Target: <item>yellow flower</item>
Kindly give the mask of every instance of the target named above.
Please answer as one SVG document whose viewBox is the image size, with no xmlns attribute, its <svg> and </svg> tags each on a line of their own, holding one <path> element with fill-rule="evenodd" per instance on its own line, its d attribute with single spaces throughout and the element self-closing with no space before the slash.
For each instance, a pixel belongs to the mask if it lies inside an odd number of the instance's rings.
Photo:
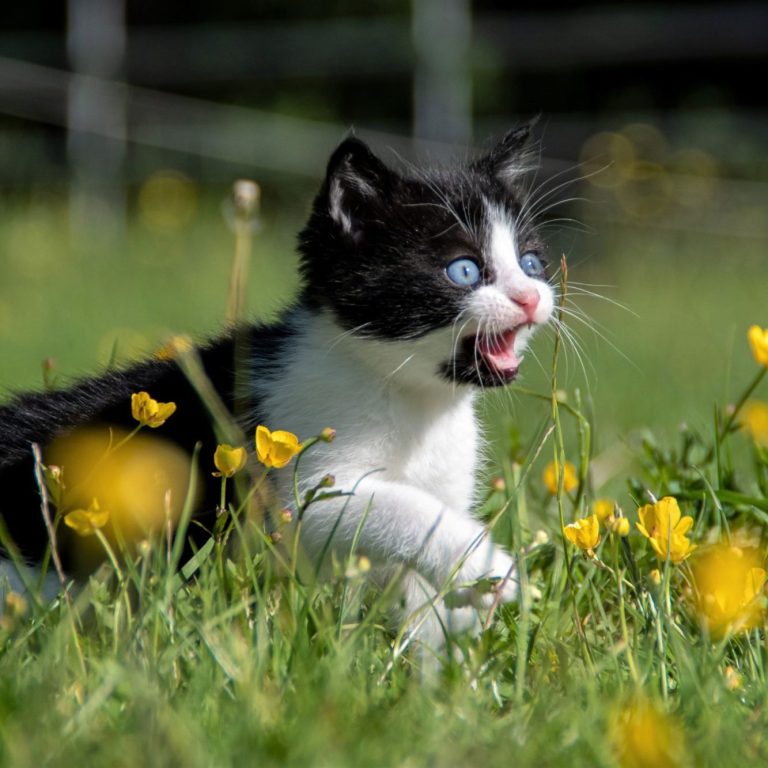
<svg viewBox="0 0 768 768">
<path fill-rule="evenodd" d="M 218 471 L 213 473 L 214 476 L 230 478 L 244 467 L 247 459 L 247 450 L 243 447 L 236 447 L 226 444 L 221 444 L 217 446 L 214 455 L 214 463 Z"/>
<path fill-rule="evenodd" d="M 614 514 L 615 504 L 614 500 L 607 498 L 596 499 L 592 507 L 593 512 L 601 523 L 605 523 L 608 518 Z"/>
<path fill-rule="evenodd" d="M 732 691 L 741 689 L 743 686 L 743 676 L 732 666 L 730 665 L 725 668 L 724 672 L 725 684 L 727 689 Z"/>
<path fill-rule="evenodd" d="M 768 404 L 758 401 L 749 401 L 743 408 L 739 418 L 739 422 L 743 429 L 749 432 L 754 442 L 758 445 L 762 447 L 768 448 Z"/>
<path fill-rule="evenodd" d="M 630 525 L 629 520 L 625 517 L 618 517 L 612 515 L 606 522 L 607 527 L 615 534 L 622 537 L 628 536 L 630 531 Z"/>
<path fill-rule="evenodd" d="M 132 394 L 131 399 L 131 409 L 133 418 L 139 422 L 142 426 L 147 426 L 151 428 L 156 428 L 162 425 L 176 410 L 176 404 L 172 402 L 166 403 L 161 403 L 155 400 L 146 392 L 141 392 Z"/>
<path fill-rule="evenodd" d="M 301 445 L 296 435 L 290 432 L 280 430 L 273 432 L 261 424 L 256 430 L 255 442 L 258 460 L 269 468 L 284 468 L 301 449 Z"/>
<path fill-rule="evenodd" d="M 668 555 L 672 563 L 678 564 L 688 557 L 696 547 L 685 537 L 693 524 L 693 518 L 689 516 L 681 517 L 681 513 L 676 499 L 672 497 L 665 497 L 656 503 L 643 506 L 638 512 L 641 521 L 636 524 L 641 533 L 649 539 L 650 543 L 660 560 L 666 560 Z"/>
<path fill-rule="evenodd" d="M 99 503 L 95 497 L 87 509 L 76 509 L 68 513 L 64 517 L 64 522 L 67 526 L 75 531 L 79 536 L 88 536 L 93 534 L 95 530 L 103 528 L 108 522 L 110 515 L 109 511 L 101 509 Z"/>
<path fill-rule="evenodd" d="M 12 617 L 22 617 L 28 612 L 28 603 L 24 595 L 10 590 L 5 597 L 5 609 L 4 613 Z"/>
<path fill-rule="evenodd" d="M 675 720 L 657 709 L 654 704 L 644 697 L 638 696 L 614 713 L 610 727 L 610 737 L 620 768 L 675 768 L 686 764 L 684 760 L 686 749 L 683 734 Z"/>
<path fill-rule="evenodd" d="M 155 353 L 156 358 L 162 360 L 173 360 L 191 351 L 194 347 L 193 343 L 189 336 L 183 335 L 177 335 L 172 337 L 161 347 Z"/>
<path fill-rule="evenodd" d="M 566 525 L 563 530 L 566 537 L 569 541 L 592 556 L 594 548 L 598 545 L 600 538 L 599 522 L 596 514 L 591 516 L 577 520 L 573 523 Z"/>
<path fill-rule="evenodd" d="M 765 614 L 765 601 L 762 596 L 766 578 L 765 564 L 755 548 L 745 549 L 725 544 L 718 544 L 707 548 L 694 558 L 692 568 L 696 610 L 702 622 L 712 635 L 719 638 L 730 632 L 736 633 L 753 628 L 761 623 Z"/>
<path fill-rule="evenodd" d="M 652 583 L 656 585 L 660 585 L 662 581 L 662 577 L 661 573 L 659 569 L 654 569 L 649 572 L 649 578 Z"/>
<path fill-rule="evenodd" d="M 543 475 L 543 482 L 550 494 L 555 495 L 558 490 L 558 483 L 560 472 L 560 468 L 559 463 L 553 461 L 546 466 Z M 563 485 L 564 491 L 568 493 L 574 490 L 578 487 L 578 480 L 575 466 L 570 462 L 566 460 L 563 470 Z"/>
<path fill-rule="evenodd" d="M 748 331 L 748 339 L 754 359 L 760 365 L 768 367 L 768 329 L 762 329 L 757 325 L 752 325 Z"/>
</svg>

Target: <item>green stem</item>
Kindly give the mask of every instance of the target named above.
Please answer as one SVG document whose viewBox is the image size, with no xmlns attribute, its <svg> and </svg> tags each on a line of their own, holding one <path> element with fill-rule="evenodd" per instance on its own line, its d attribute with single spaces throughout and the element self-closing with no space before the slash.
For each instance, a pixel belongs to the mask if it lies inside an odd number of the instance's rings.
<svg viewBox="0 0 768 768">
<path fill-rule="evenodd" d="M 762 380 L 768 373 L 768 367 L 763 367 L 758 373 L 739 399 L 729 417 L 718 434 L 717 439 L 719 443 L 728 435 L 738 415 L 745 404 Z"/>
<path fill-rule="evenodd" d="M 639 681 L 639 674 L 630 642 L 625 607 L 623 579 L 621 575 L 619 559 L 619 540 L 617 536 L 613 536 L 613 554 L 615 574 L 619 596 L 619 612 L 623 643 L 625 648 L 625 653 L 632 679 L 635 684 Z"/>
</svg>

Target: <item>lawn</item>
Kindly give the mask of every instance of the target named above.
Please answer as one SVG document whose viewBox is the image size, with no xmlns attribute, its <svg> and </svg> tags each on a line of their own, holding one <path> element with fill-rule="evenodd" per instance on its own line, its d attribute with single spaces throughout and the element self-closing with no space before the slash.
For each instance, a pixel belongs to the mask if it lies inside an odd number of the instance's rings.
<svg viewBox="0 0 768 768">
<path fill-rule="evenodd" d="M 655 229 L 648 223 L 592 223 L 592 234 L 572 236 L 568 254 L 571 297 L 595 329 L 566 316 L 583 347 L 580 359 L 568 339 L 542 332 L 516 385 L 482 404 L 493 451 L 483 484 L 481 513 L 494 523 L 494 535 L 521 556 L 521 602 L 498 608 L 481 637 L 458 639 L 444 664 L 436 664 L 387 629 L 386 600 L 367 591 L 363 564 L 353 557 L 330 582 L 315 585 L 274 566 L 275 541 L 243 521 L 230 489 L 229 549 L 214 539 L 200 557 L 179 564 L 180 549 L 157 539 L 100 573 L 81 595 L 51 604 L 11 601 L 0 629 L 0 752 L 3 765 L 366 766 L 700 766 L 765 765 L 768 760 L 764 576 L 765 524 L 768 519 L 768 454 L 745 434 L 723 429 L 729 408 L 761 370 L 746 341 L 749 325 L 768 326 L 764 287 L 768 268 L 765 240 Z M 65 206 L 52 199 L 0 208 L 0 387 L 5 391 L 42 384 L 42 360 L 52 356 L 58 381 L 156 349 L 170 333 L 211 334 L 222 328 L 233 245 L 215 193 L 200 197 L 194 217 L 176 227 L 131 214 L 124 233 L 112 241 L 70 236 Z M 267 207 L 255 244 L 248 305 L 259 317 L 270 317 L 296 290 L 294 239 L 308 197 L 298 188 L 282 214 Z M 669 531 L 668 504 L 650 509 L 651 495 L 675 497 L 693 527 L 667 542 L 657 531 L 655 545 L 635 526 L 656 516 Z M 589 516 L 600 498 L 615 500 L 629 523 L 629 536 L 615 517 L 585 525 L 564 543 L 562 523 Z M 564 476 L 553 494 L 546 489 L 541 470 L 556 457 L 572 462 L 581 481 Z M 768 401 L 765 379 L 754 395 Z M 729 536 L 723 551 L 710 544 Z"/>
</svg>

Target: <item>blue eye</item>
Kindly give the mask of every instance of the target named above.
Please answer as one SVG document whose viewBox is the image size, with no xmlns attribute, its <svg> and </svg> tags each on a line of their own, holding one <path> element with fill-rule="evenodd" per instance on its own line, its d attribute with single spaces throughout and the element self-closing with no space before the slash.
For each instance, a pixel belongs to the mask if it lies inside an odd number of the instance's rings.
<svg viewBox="0 0 768 768">
<path fill-rule="evenodd" d="M 457 285 L 467 287 L 477 284 L 481 278 L 480 269 L 477 263 L 473 260 L 469 258 L 460 258 L 450 263 L 446 268 L 446 273 L 449 279 Z"/>
<path fill-rule="evenodd" d="M 520 257 L 520 265 L 523 272 L 530 277 L 539 278 L 544 276 L 544 266 L 542 260 L 536 252 L 532 251 L 527 251 Z"/>
</svg>

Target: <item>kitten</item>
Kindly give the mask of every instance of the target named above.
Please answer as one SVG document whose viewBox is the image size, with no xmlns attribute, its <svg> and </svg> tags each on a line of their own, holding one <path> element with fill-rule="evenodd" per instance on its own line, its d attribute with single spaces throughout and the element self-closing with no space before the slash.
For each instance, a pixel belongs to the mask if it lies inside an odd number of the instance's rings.
<svg viewBox="0 0 768 768">
<path fill-rule="evenodd" d="M 302 458 L 301 480 L 309 488 L 330 472 L 337 488 L 356 489 L 352 498 L 312 505 L 303 521 L 302 545 L 311 557 L 319 558 L 331 536 L 334 551 L 347 554 L 357 534 L 357 551 L 371 559 L 376 577 L 382 581 L 403 568 L 404 618 L 427 606 L 422 636 L 438 642 L 442 628 L 473 625 L 478 607 L 515 599 L 515 564 L 470 514 L 481 439 L 473 404 L 480 388 L 503 386 L 516 378 L 523 352 L 535 328 L 550 319 L 555 298 L 546 278 L 542 243 L 523 217 L 521 183 L 529 137 L 528 126 L 510 132 L 487 155 L 453 170 L 393 171 L 356 138 L 348 138 L 334 151 L 307 224 L 299 238 L 304 291 L 278 325 L 254 327 L 223 337 L 198 351 L 208 377 L 227 407 L 239 415 L 248 435 L 258 423 L 308 437 L 331 425 L 338 435 L 332 444 L 320 444 Z M 203 403 L 175 362 L 154 360 L 84 381 L 64 391 L 22 395 L 0 409 L 0 509 L 10 536 L 28 559 L 40 558 L 47 543 L 30 444 L 45 445 L 74 427 L 95 422 L 131 428 L 130 395 L 144 389 L 159 401 L 175 401 L 179 410 L 158 432 L 191 454 L 196 441 L 201 441 L 201 476 L 210 477 L 210 458 L 217 441 Z M 233 372 L 236 347 L 248 349 L 247 387 L 237 392 Z M 198 513 L 213 513 L 218 502 L 219 481 L 208 480 Z M 285 503 L 291 502 L 291 472 L 274 472 L 277 490 Z M 475 585 L 484 576 L 496 581 L 490 593 Z M 432 598 L 448 589 L 446 600 Z"/>
</svg>

